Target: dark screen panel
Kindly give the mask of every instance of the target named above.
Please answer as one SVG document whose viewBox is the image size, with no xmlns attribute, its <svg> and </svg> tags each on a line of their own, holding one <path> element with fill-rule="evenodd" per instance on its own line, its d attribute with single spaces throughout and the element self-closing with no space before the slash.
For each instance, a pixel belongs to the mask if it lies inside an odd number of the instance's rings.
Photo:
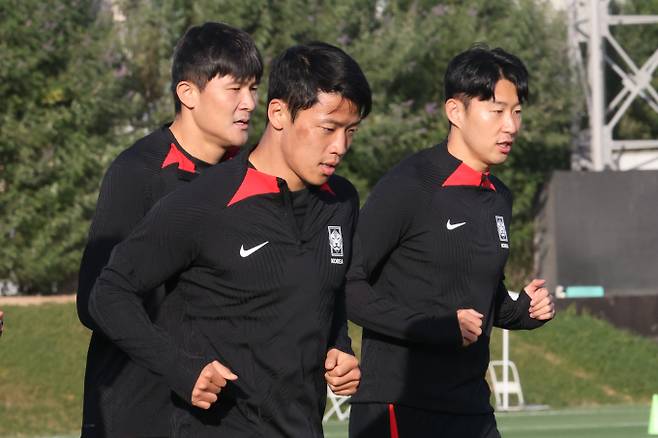
<svg viewBox="0 0 658 438">
<path fill-rule="evenodd" d="M 605 295 L 633 295 L 658 294 L 658 171 L 634 171 L 620 172 L 607 171 L 603 172 L 555 172 L 542 196 L 536 229 L 537 237 L 536 257 L 539 274 L 547 279 L 550 287 L 580 285 L 599 285 L 605 287 Z"/>
</svg>

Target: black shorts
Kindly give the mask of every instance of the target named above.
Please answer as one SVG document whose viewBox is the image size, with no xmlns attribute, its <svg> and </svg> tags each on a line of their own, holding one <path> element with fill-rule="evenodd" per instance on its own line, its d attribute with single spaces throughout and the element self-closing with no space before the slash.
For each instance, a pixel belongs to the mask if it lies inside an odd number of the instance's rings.
<svg viewBox="0 0 658 438">
<path fill-rule="evenodd" d="M 351 406 L 349 429 L 349 438 L 501 438 L 497 428 L 494 413 L 473 415 L 455 414 L 419 409 L 398 405 L 379 403 L 356 403 Z"/>
</svg>

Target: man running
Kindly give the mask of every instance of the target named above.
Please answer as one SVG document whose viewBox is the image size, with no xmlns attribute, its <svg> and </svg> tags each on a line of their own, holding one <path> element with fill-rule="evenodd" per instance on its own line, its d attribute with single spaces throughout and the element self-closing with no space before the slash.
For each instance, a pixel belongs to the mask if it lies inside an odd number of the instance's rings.
<svg viewBox="0 0 658 438">
<path fill-rule="evenodd" d="M 354 260 L 348 276 L 347 297 L 349 318 L 363 327 L 362 362 L 363 377 L 359 391 L 352 400 L 350 434 L 351 438 L 444 437 L 491 438 L 499 436 L 489 399 L 490 393 L 485 377 L 489 359 L 489 342 L 492 326 L 510 329 L 530 329 L 538 327 L 554 316 L 553 302 L 541 280 L 532 280 L 516 302 L 511 299 L 503 282 L 503 274 L 510 247 L 509 228 L 512 210 L 512 196 L 508 188 L 490 173 L 490 168 L 506 161 L 521 124 L 521 105 L 528 96 L 528 73 L 518 58 L 502 50 L 477 47 L 460 54 L 450 62 L 445 77 L 445 109 L 450 125 L 447 141 L 413 155 L 400 163 L 379 181 L 362 209 L 354 245 Z"/>
<path fill-rule="evenodd" d="M 322 437 L 321 419 L 326 400 L 325 377 L 337 394 L 353 394 L 360 376 L 348 342 L 344 303 L 345 272 L 351 257 L 351 240 L 358 212 L 358 196 L 352 184 L 334 174 L 352 142 L 353 135 L 372 107 L 369 85 L 358 64 L 342 50 L 321 42 L 289 48 L 273 62 L 269 83 L 266 131 L 258 144 L 231 160 L 207 171 L 195 183 L 180 189 L 159 203 L 126 241 L 118 245 L 91 293 L 89 312 L 105 334 L 134 360 L 163 378 L 174 393 L 178 409 L 171 419 L 170 436 L 285 437 Z M 141 304 L 153 288 L 176 274 L 178 279 L 170 295 L 180 296 L 186 311 L 178 324 L 158 326 L 151 321 Z"/>
<path fill-rule="evenodd" d="M 82 437 L 166 436 L 169 429 L 169 419 L 166 413 L 171 404 L 169 390 L 160 378 L 126 356 L 98 327 L 88 313 L 89 296 L 93 285 L 117 244 L 125 239 L 155 203 L 170 192 L 187 185 L 210 167 L 233 153 L 233 149 L 246 143 L 251 115 L 256 105 L 258 84 L 263 70 L 261 57 L 251 37 L 245 32 L 222 23 L 208 23 L 188 29 L 174 50 L 171 78 L 171 89 L 174 101 L 175 117 L 173 123 L 156 130 L 121 153 L 108 169 L 103 181 L 80 268 L 77 298 L 78 315 L 82 323 L 93 331 L 88 352 L 85 379 Z M 174 324 L 182 310 L 179 301 L 164 299 L 173 286 L 164 281 L 153 285 L 149 298 L 140 304 L 154 321 L 169 319 Z"/>
</svg>

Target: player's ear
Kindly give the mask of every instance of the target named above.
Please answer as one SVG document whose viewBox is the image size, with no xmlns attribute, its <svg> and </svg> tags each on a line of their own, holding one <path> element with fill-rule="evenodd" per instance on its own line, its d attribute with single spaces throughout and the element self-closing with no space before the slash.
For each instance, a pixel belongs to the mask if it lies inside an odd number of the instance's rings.
<svg viewBox="0 0 658 438">
<path fill-rule="evenodd" d="M 285 102 L 279 99 L 273 99 L 269 102 L 267 111 L 268 119 L 268 123 L 276 130 L 282 130 L 290 121 L 290 116 L 287 105 Z"/>
<path fill-rule="evenodd" d="M 462 128 L 463 120 L 465 113 L 465 108 L 464 104 L 460 99 L 450 98 L 445 102 L 444 107 L 446 115 L 451 124 L 455 126 L 460 129 Z"/>
<path fill-rule="evenodd" d="M 176 93 L 182 105 L 183 106 L 189 109 L 193 109 L 197 104 L 200 92 L 198 88 L 194 83 L 187 81 L 180 81 L 176 86 Z"/>
</svg>

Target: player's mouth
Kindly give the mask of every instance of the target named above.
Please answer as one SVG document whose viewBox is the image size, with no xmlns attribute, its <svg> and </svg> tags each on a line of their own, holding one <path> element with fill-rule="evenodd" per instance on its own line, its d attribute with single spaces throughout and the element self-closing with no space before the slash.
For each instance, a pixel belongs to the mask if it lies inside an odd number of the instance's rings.
<svg viewBox="0 0 658 438">
<path fill-rule="evenodd" d="M 235 125 L 241 129 L 245 130 L 249 128 L 249 124 L 250 120 L 249 118 L 243 118 L 245 119 L 241 119 L 234 121 L 234 125 Z"/>
<path fill-rule="evenodd" d="M 334 162 L 330 163 L 322 162 L 324 163 L 320 163 L 321 172 L 326 176 L 330 176 L 334 174 L 337 166 L 339 165 L 339 162 Z"/>
<path fill-rule="evenodd" d="M 513 142 L 511 141 L 504 141 L 502 142 L 497 142 L 496 145 L 497 146 L 499 151 L 504 154 L 506 155 L 510 153 L 512 146 Z"/>
</svg>

